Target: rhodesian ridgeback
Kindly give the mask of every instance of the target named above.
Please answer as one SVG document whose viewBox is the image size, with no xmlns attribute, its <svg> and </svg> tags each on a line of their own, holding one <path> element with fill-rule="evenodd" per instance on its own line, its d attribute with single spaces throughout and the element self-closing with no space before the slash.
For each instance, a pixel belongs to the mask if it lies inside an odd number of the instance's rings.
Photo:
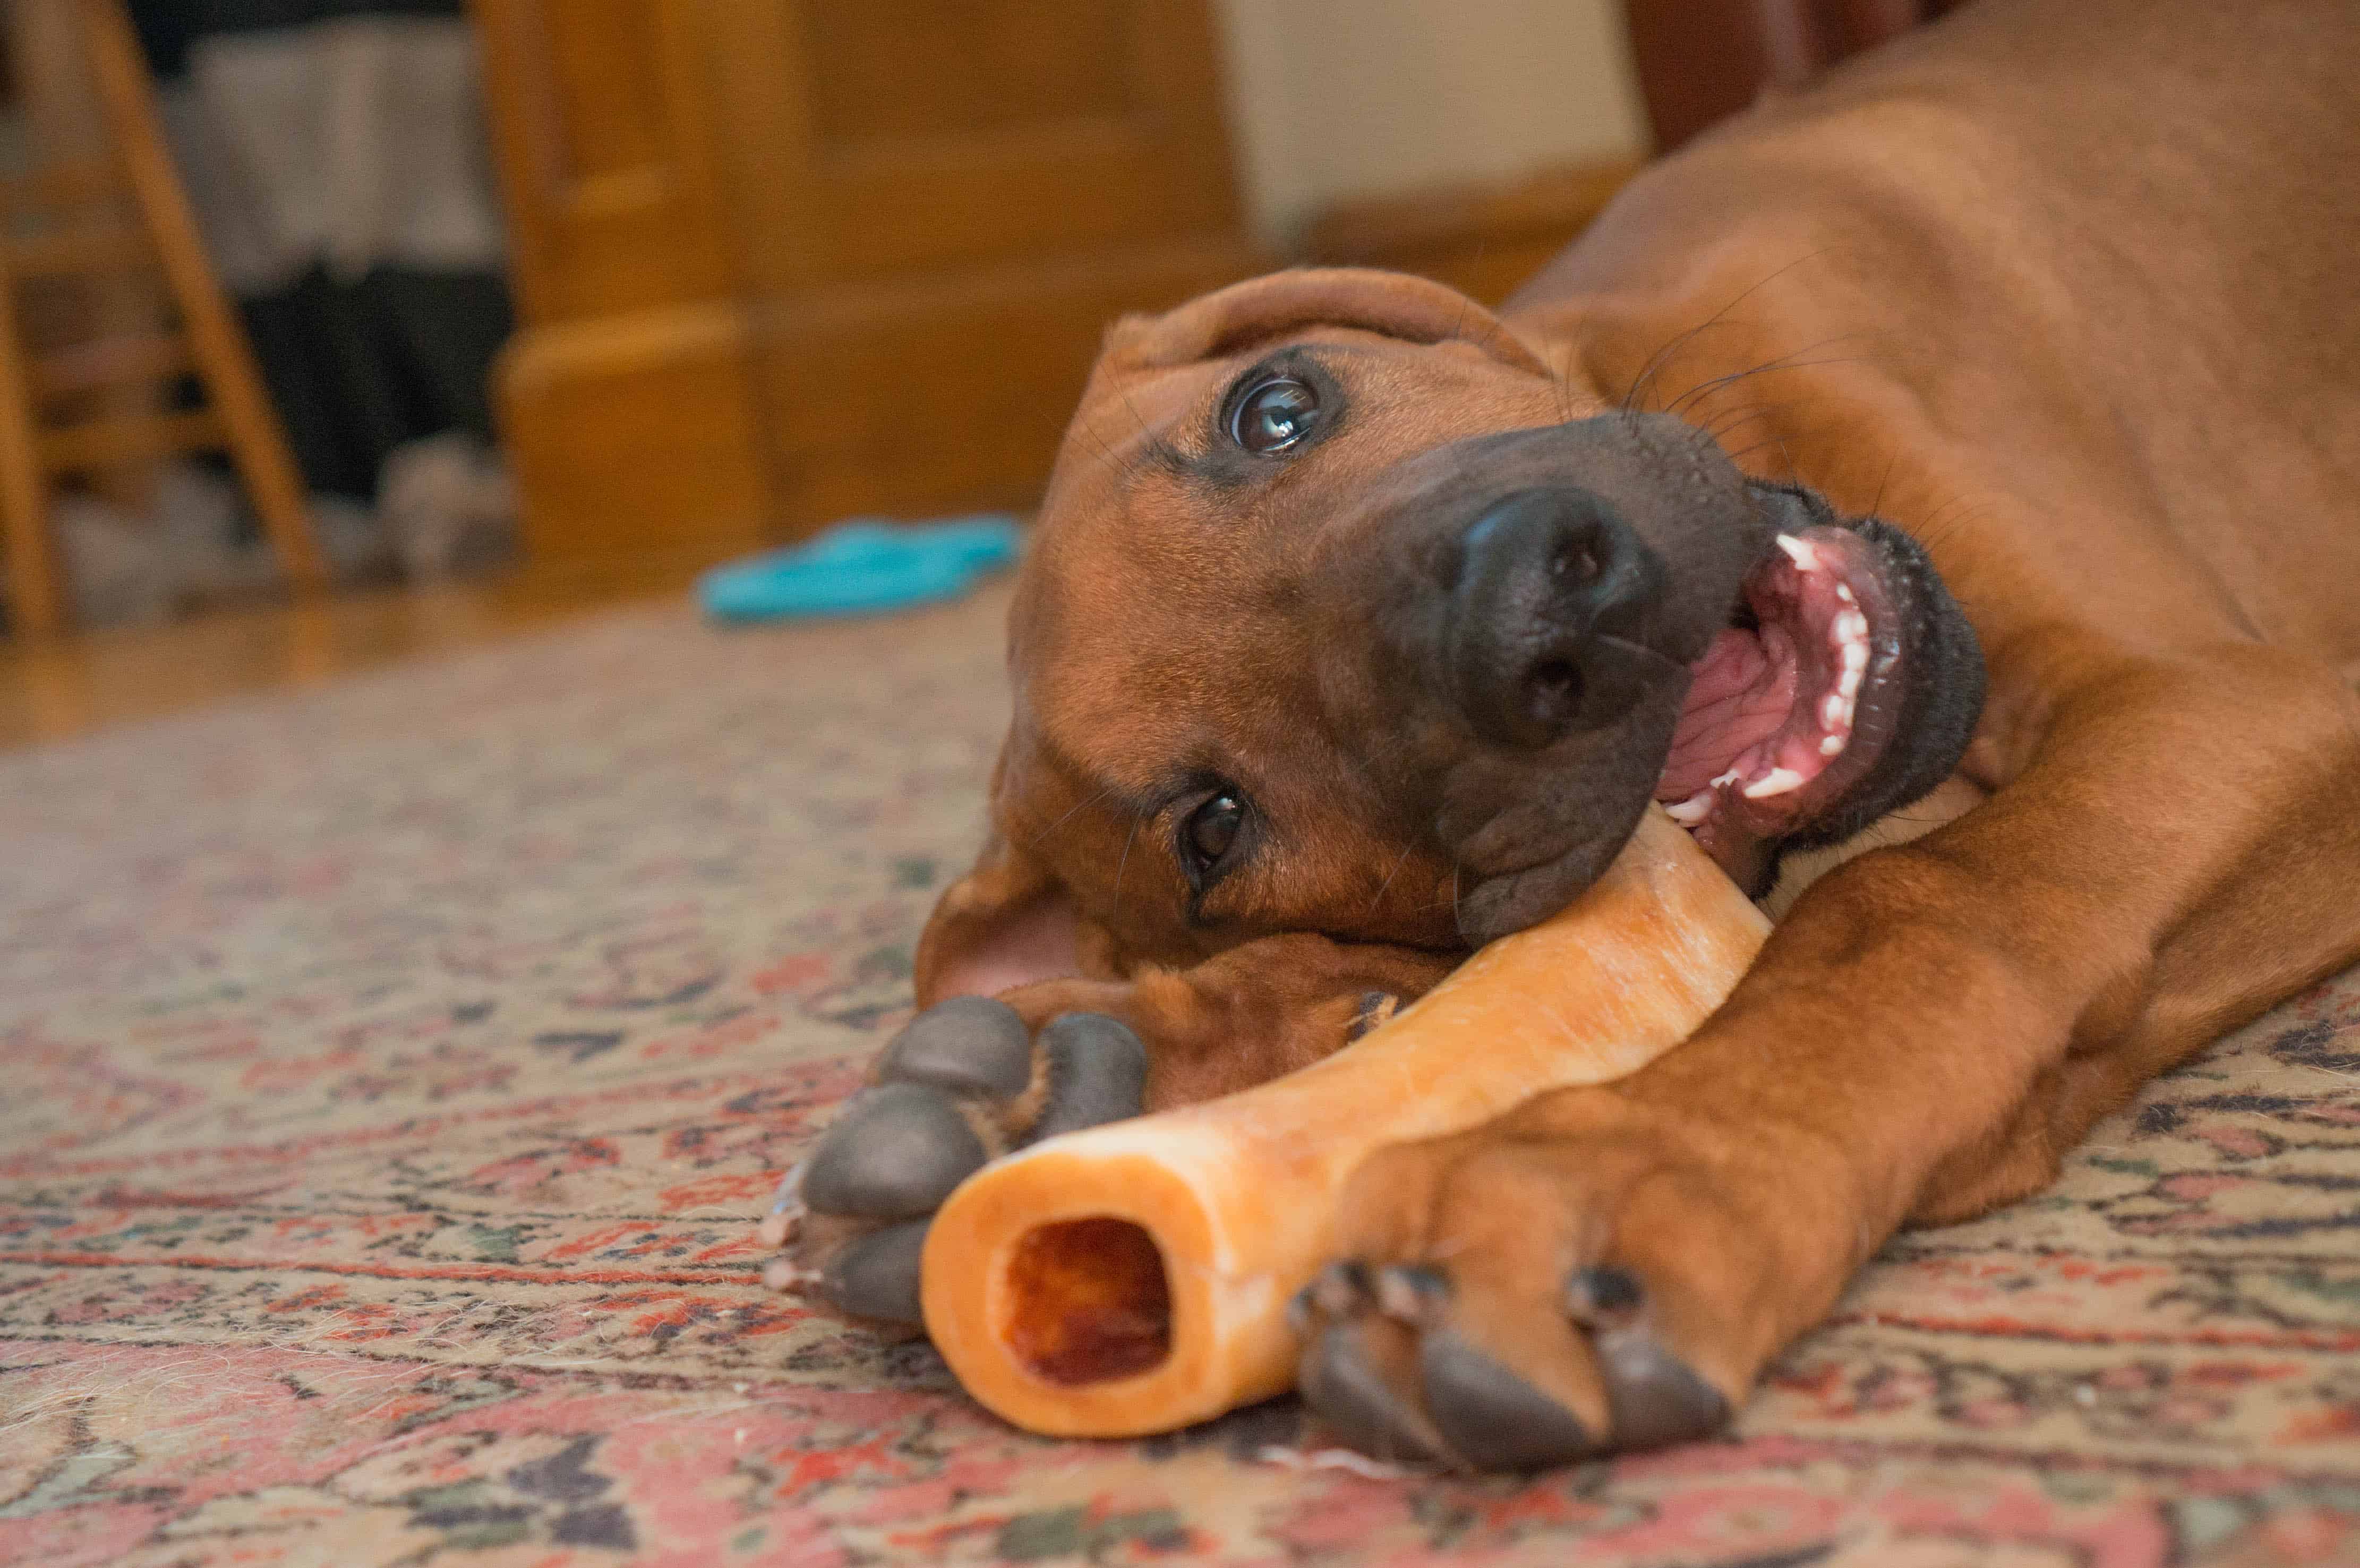
<svg viewBox="0 0 2360 1568">
<path fill-rule="evenodd" d="M 1300 1301 L 1303 1393 L 1347 1439 L 1377 1453 L 1478 1468 L 1529 1467 L 1709 1432 L 1898 1225 L 1962 1220 L 2039 1190 L 2093 1122 L 2223 1031 L 2360 956 L 2360 710 L 2342 674 L 2360 645 L 2360 8 L 2344 0 L 1991 0 L 1751 112 L 1648 171 L 1496 316 L 1435 282 L 1349 268 L 1283 272 L 1112 329 L 1058 461 L 1011 615 L 1014 719 L 991 783 L 992 840 L 939 904 L 918 953 L 919 1015 L 849 1115 L 891 1161 L 814 1161 L 770 1222 L 795 1249 L 777 1268 L 838 1311 L 882 1322 L 914 1318 L 916 1237 L 948 1187 L 997 1149 L 1050 1131 L 1230 1091 L 1323 1057 L 1485 942 L 1557 910 L 1591 882 L 1656 800 L 1780 919 L 1755 967 L 1690 1040 L 1621 1083 L 1546 1094 L 1474 1132 L 1382 1152 L 1353 1179 L 1338 1255 Z"/>
</svg>

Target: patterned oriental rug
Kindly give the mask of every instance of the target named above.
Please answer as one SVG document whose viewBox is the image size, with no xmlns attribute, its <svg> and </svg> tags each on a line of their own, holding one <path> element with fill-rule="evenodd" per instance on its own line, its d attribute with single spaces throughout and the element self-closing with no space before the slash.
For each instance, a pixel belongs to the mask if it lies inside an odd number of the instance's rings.
<svg viewBox="0 0 2360 1568">
<path fill-rule="evenodd" d="M 1284 1399 L 1162 1441 L 1097 1444 L 1031 1439 L 965 1402 L 928 1348 L 883 1348 L 761 1290 L 750 1231 L 770 1187 L 906 1011 L 910 947 L 933 898 L 979 842 L 980 789 L 1004 714 L 995 593 L 894 622 L 718 636 L 671 610 L 600 620 L 533 642 L 0 760 L 0 1563 L 579 1568 L 609 1564 L 1600 1564 L 1621 1568 L 2360 1563 L 2360 980 L 2330 983 L 2220 1045 L 2105 1126 L 2053 1192 L 1983 1222 L 1898 1239 L 1718 1441 L 1520 1481 L 1384 1480 L 1273 1462 L 1301 1421 Z"/>
</svg>

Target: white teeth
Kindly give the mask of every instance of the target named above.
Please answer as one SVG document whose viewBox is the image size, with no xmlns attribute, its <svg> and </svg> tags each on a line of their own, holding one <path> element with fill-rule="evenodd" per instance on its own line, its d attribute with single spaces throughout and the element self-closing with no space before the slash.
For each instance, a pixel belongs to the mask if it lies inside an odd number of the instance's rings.
<svg viewBox="0 0 2360 1568">
<path fill-rule="evenodd" d="M 1708 788 L 1684 800 L 1665 806 L 1665 811 L 1675 822 L 1684 826 L 1692 826 L 1700 822 L 1710 812 L 1714 800 L 1713 790 Z"/>
<path fill-rule="evenodd" d="M 1817 745 L 1819 757 L 1831 758 L 1842 753 L 1849 742 L 1859 693 L 1870 659 L 1870 625 L 1852 587 L 1839 576 L 1833 585 L 1841 608 L 1833 620 L 1831 654 L 1839 670 L 1836 688 L 1822 698 L 1817 715 L 1824 732 Z M 1792 792 L 1808 782 L 1803 773 L 1778 766 L 1761 778 L 1742 787 L 1743 797 L 1757 800 Z M 1826 570 L 1826 564 L 1812 543 L 1793 535 L 1778 535 L 1774 541 L 1799 572 L 1809 573 Z M 1708 794 L 1738 781 L 1740 769 L 1734 768 L 1712 780 L 1707 793 L 1666 810 L 1685 824 L 1699 820 L 1709 807 Z"/>
<path fill-rule="evenodd" d="M 1742 778 L 1742 768 L 1733 766 L 1721 775 L 1710 780 L 1708 788 L 1711 789 L 1719 789 L 1737 781 Z"/>
<path fill-rule="evenodd" d="M 1831 757 L 1840 752 L 1848 742 L 1855 714 L 1855 701 L 1859 680 L 1856 672 L 1841 679 L 1838 691 L 1830 693 L 1823 701 L 1819 712 L 1822 728 L 1830 732 L 1821 739 L 1820 755 Z"/>
<path fill-rule="evenodd" d="M 1742 792 L 1745 799 L 1758 800 L 1790 792 L 1806 782 L 1805 776 L 1795 770 L 1782 767 L 1775 768 L 1762 779 L 1745 787 Z"/>
<path fill-rule="evenodd" d="M 1841 705 L 1842 724 L 1848 728 L 1870 656 L 1868 642 L 1869 626 L 1864 615 L 1855 607 L 1840 613 L 1834 624 L 1839 676 L 1836 689 L 1822 704 L 1823 726 L 1832 729 L 1838 727 L 1837 720 L 1828 715 Z M 1834 755 L 1822 742 L 1822 755 Z"/>
</svg>

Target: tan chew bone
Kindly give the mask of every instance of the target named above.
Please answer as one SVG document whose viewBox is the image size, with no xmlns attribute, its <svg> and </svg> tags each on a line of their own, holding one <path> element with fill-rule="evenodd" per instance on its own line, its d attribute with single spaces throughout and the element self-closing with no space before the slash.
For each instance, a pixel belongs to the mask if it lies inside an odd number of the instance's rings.
<svg viewBox="0 0 2360 1568">
<path fill-rule="evenodd" d="M 1728 996 L 1767 935 L 1768 921 L 1677 825 L 1655 806 L 1601 881 L 1557 917 L 1486 946 L 1412 1007 L 1337 1055 L 1286 1077 L 1218 1100 L 1055 1138 L 979 1171 L 955 1192 L 935 1217 L 923 1252 L 923 1302 L 928 1333 L 970 1395 L 1011 1422 L 1043 1434 L 1113 1437 L 1167 1431 L 1282 1391 L 1291 1384 L 1297 1348 L 1284 1321 L 1287 1301 L 1331 1255 L 1338 1196 L 1360 1161 L 1381 1146 L 1464 1130 L 1546 1089 L 1614 1080 L 1684 1040 Z"/>
</svg>

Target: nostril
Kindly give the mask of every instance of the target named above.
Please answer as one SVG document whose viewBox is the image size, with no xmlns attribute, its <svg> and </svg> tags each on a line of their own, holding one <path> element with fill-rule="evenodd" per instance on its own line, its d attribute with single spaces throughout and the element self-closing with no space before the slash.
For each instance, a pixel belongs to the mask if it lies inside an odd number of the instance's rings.
<svg viewBox="0 0 2360 1568">
<path fill-rule="evenodd" d="M 1570 720 L 1580 709 L 1585 683 L 1581 670 L 1569 660 L 1551 658 L 1535 666 L 1525 681 L 1525 706 L 1528 716 L 1536 723 L 1553 726 Z"/>
<path fill-rule="evenodd" d="M 1552 575 L 1571 588 L 1584 586 L 1595 581 L 1602 570 L 1597 552 L 1590 544 L 1584 542 L 1560 552 L 1552 562 Z"/>
<path fill-rule="evenodd" d="M 1629 528 L 1609 511 L 1599 509 L 1563 523 L 1546 563 L 1554 614 L 1567 624 L 1586 626 L 1599 632 L 1619 632 L 1622 624 L 1644 610 L 1661 590 L 1660 569 L 1653 569 L 1652 554 Z"/>
<path fill-rule="evenodd" d="M 1531 682 L 1535 688 L 1556 691 L 1570 691 L 1578 688 L 1580 679 L 1579 670 L 1569 662 L 1559 659 L 1540 663 L 1532 672 Z"/>
</svg>

